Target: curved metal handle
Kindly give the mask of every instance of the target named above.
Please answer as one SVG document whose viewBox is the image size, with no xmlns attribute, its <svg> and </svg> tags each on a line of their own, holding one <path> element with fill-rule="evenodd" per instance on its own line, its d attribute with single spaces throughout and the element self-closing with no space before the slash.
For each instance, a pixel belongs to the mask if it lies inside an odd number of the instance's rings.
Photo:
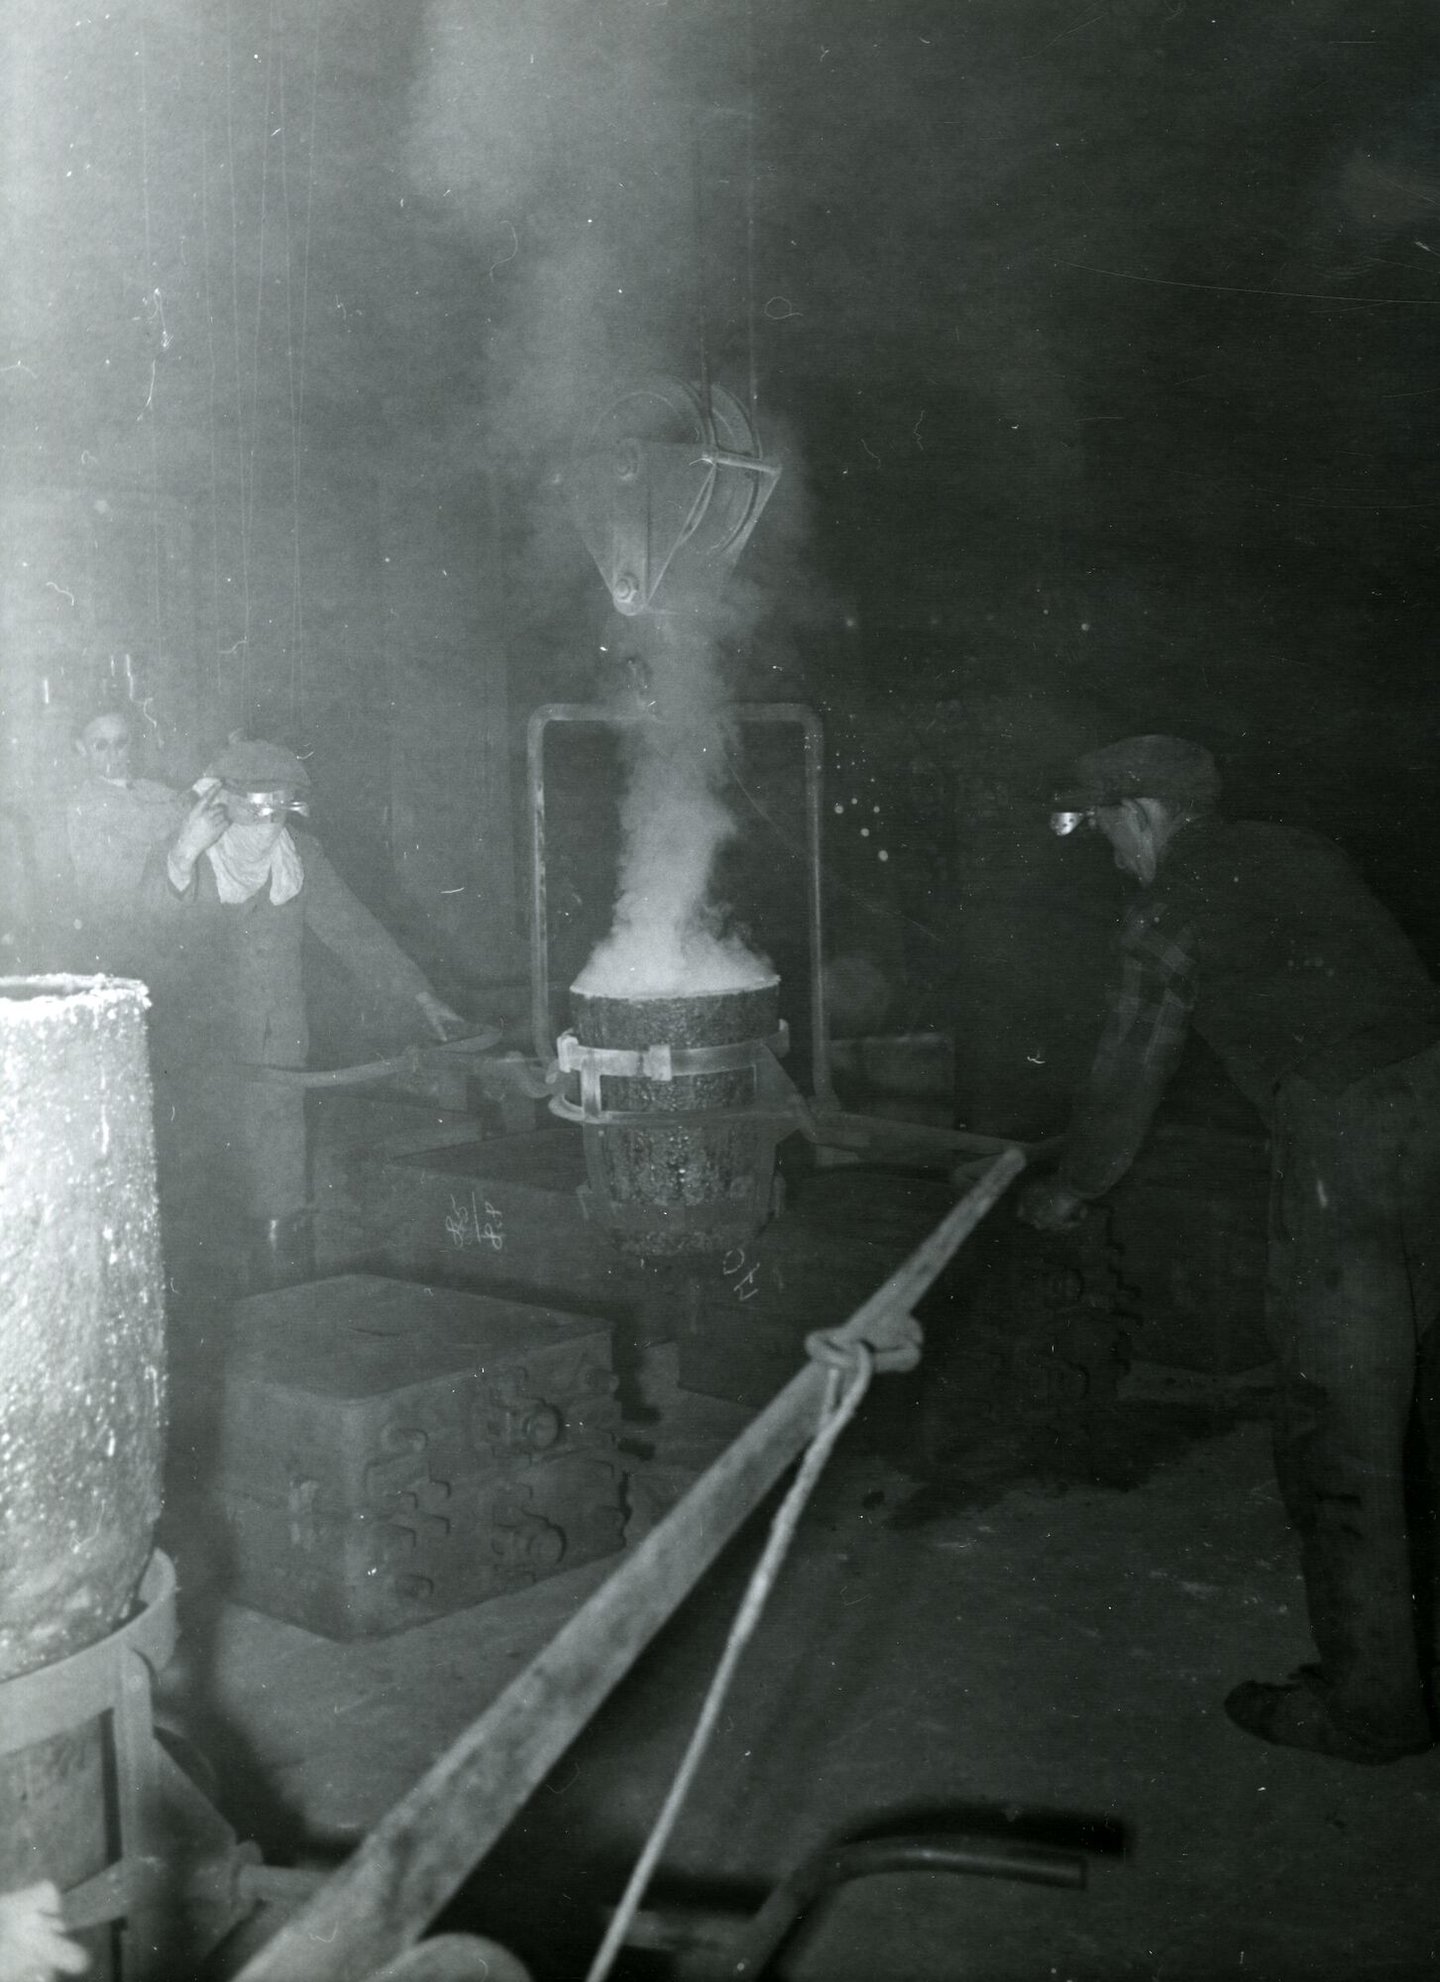
<svg viewBox="0 0 1440 1982">
<path fill-rule="evenodd" d="M 907 1871 L 1001 1878 L 1080 1890 L 1086 1885 L 1086 1861 L 1079 1854 L 1005 1840 L 959 1838 L 938 1834 L 873 1839 L 819 1850 L 801 1863 L 775 1890 L 710 1973 L 751 1982 L 761 1975 L 802 1918 L 828 1893 L 861 1877 Z"/>
</svg>

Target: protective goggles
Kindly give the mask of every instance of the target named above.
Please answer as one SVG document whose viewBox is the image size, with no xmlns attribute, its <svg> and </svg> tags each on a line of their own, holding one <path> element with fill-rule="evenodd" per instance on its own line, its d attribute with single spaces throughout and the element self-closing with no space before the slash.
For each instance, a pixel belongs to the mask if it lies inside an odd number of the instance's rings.
<svg viewBox="0 0 1440 1982">
<path fill-rule="evenodd" d="M 309 815 L 308 800 L 285 787 L 271 790 L 250 790 L 227 784 L 226 789 L 242 801 L 249 814 L 258 822 L 273 822 L 292 814 L 303 818 Z"/>
</svg>

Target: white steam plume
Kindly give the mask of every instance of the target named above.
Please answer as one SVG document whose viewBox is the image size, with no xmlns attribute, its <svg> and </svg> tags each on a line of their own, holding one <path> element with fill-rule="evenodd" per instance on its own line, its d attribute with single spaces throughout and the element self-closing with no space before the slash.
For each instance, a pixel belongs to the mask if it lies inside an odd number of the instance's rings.
<svg viewBox="0 0 1440 1982">
<path fill-rule="evenodd" d="M 462 361 L 464 383 L 449 400 L 456 448 L 482 462 L 529 519 L 528 577 L 539 595 L 593 568 L 557 496 L 553 472 L 618 385 L 657 372 L 688 380 L 696 376 L 702 280 L 712 312 L 707 324 L 712 359 L 745 361 L 743 315 L 736 317 L 735 256 L 743 251 L 747 120 L 748 60 L 739 4 L 670 9 L 651 0 L 427 0 L 422 61 L 413 87 L 407 164 L 412 185 L 427 198 L 431 223 L 455 230 L 478 258 L 490 329 L 482 347 Z M 724 929 L 709 893 L 717 854 L 736 829 L 720 797 L 725 753 L 721 648 L 759 620 L 758 599 L 741 576 L 724 600 L 688 601 L 688 611 L 626 622 L 648 654 L 656 721 L 627 731 L 630 781 L 622 808 L 623 856 L 613 930 L 582 973 L 580 989 L 635 996 L 700 994 L 767 983 L 774 973 Z M 771 504 L 759 531 L 775 542 L 783 498 Z M 707 211 L 706 240 L 697 239 L 697 203 Z M 466 388 L 474 397 L 462 421 L 458 406 Z"/>
<path fill-rule="evenodd" d="M 574 987 L 585 995 L 624 997 L 702 996 L 758 987 L 774 979 L 772 968 L 737 936 L 724 933 L 722 915 L 709 896 L 716 856 L 735 831 L 733 819 L 719 796 L 731 732 L 722 701 L 721 656 L 703 620 L 666 612 L 644 620 L 651 666 L 646 696 L 653 717 L 630 730 L 630 779 L 622 810 L 623 845 L 619 892 L 612 929 L 583 970 Z"/>
</svg>

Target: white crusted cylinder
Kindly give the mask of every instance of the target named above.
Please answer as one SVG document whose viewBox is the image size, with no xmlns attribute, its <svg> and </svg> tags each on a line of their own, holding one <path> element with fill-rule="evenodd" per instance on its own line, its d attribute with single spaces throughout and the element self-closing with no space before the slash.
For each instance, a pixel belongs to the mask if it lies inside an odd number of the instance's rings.
<svg viewBox="0 0 1440 1982">
<path fill-rule="evenodd" d="M 105 1635 L 126 1616 L 147 1560 L 160 1507 L 164 1390 L 163 1290 L 143 985 L 123 979 L 58 977 L 0 979 L 0 1680 L 46 1665 Z"/>
</svg>

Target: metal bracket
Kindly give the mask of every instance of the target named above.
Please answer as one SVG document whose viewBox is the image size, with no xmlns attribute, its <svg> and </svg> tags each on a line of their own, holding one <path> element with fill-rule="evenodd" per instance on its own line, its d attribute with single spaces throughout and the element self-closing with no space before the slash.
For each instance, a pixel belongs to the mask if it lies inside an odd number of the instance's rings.
<svg viewBox="0 0 1440 1982">
<path fill-rule="evenodd" d="M 571 1030 L 557 1040 L 557 1062 L 562 1073 L 580 1073 L 581 1103 L 579 1111 L 561 1095 L 551 1101 L 552 1111 L 564 1119 L 601 1122 L 617 1118 L 603 1107 L 601 1083 L 604 1078 L 644 1078 L 664 1085 L 681 1078 L 762 1067 L 768 1055 L 783 1055 L 788 1048 L 788 1027 L 782 1022 L 779 1030 L 768 1038 L 697 1047 L 674 1047 L 665 1042 L 640 1049 L 605 1048 L 582 1044 Z"/>
</svg>

